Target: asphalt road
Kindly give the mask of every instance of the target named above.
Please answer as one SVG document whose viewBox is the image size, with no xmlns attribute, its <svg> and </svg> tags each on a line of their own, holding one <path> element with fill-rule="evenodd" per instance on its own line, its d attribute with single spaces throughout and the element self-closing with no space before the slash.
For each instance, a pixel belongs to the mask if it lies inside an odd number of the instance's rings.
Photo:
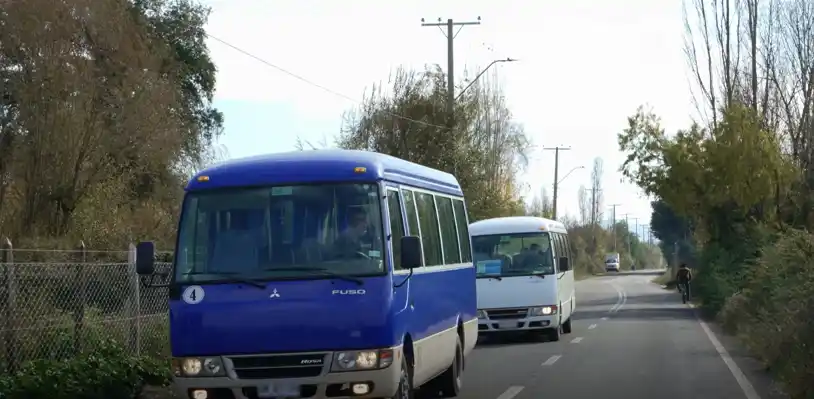
<svg viewBox="0 0 814 399">
<path fill-rule="evenodd" d="M 723 335 L 713 323 L 702 322 L 696 315 L 695 309 L 681 303 L 680 295 L 675 291 L 668 291 L 650 281 L 662 272 L 643 272 L 617 273 L 577 282 L 577 312 L 574 317 L 573 332 L 563 336 L 559 342 L 547 342 L 533 338 L 505 340 L 480 344 L 467 361 L 462 399 L 509 399 L 574 398 L 632 399 L 657 397 L 664 399 L 772 399 L 784 397 L 756 361 L 748 357 L 733 338 Z"/>
</svg>

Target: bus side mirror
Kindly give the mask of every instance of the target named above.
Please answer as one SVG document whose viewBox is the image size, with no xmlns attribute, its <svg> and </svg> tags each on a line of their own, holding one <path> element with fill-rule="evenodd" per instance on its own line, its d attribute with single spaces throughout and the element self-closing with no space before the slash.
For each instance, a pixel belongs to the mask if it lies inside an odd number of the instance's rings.
<svg viewBox="0 0 814 399">
<path fill-rule="evenodd" d="M 569 263 L 569 259 L 566 257 L 560 257 L 559 260 L 559 271 L 562 272 L 568 271 L 570 267 Z"/>
<path fill-rule="evenodd" d="M 420 238 L 417 236 L 405 236 L 400 239 L 401 249 L 401 267 L 404 269 L 412 269 L 421 267 L 423 259 Z"/>
<path fill-rule="evenodd" d="M 155 271 L 155 248 L 154 243 L 150 241 L 139 242 L 136 247 L 136 272 L 140 275 L 152 275 Z"/>
</svg>

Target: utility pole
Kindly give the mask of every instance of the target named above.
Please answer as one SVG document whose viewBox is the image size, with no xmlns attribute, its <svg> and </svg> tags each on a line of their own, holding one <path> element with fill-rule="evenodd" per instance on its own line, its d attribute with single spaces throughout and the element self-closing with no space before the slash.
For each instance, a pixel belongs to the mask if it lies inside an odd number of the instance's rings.
<svg viewBox="0 0 814 399">
<path fill-rule="evenodd" d="M 614 252 L 618 251 L 617 250 L 616 235 L 616 209 L 617 207 L 623 205 L 616 203 L 618 204 L 614 204 L 608 205 L 613 208 L 612 209 L 612 218 L 611 225 L 613 240 L 613 244 Z"/>
<path fill-rule="evenodd" d="M 634 228 L 633 232 L 630 231 L 630 227 L 628 224 L 628 251 L 631 255 L 632 257 L 632 241 L 634 236 L 632 235 L 634 234 L 638 235 L 638 217 L 633 217 L 634 224 Z"/>
<path fill-rule="evenodd" d="M 563 147 L 558 146 L 554 147 L 545 147 L 544 150 L 553 150 L 555 153 L 554 183 L 553 190 L 553 199 L 552 203 L 553 207 L 553 219 L 556 220 L 557 218 L 557 210 L 558 185 L 558 175 L 559 153 L 561 151 L 566 151 L 572 149 L 569 147 Z"/>
<path fill-rule="evenodd" d="M 477 21 L 461 22 L 454 22 L 451 18 L 444 22 L 439 17 L 437 23 L 426 23 L 423 17 L 421 21 L 423 27 L 441 27 L 446 26 L 446 33 L 444 33 L 447 39 L 448 64 L 447 79 L 447 113 L 446 124 L 447 134 L 451 136 L 455 125 L 454 112 L 455 96 L 454 75 L 454 39 L 463 27 L 467 25 L 480 25 L 481 18 L 477 16 Z M 456 175 L 458 171 L 457 157 L 453 156 L 453 171 Z M 453 144 L 457 150 L 458 143 L 456 139 Z M 453 31 L 456 26 L 458 26 L 458 32 Z"/>
<path fill-rule="evenodd" d="M 482 19 L 477 16 L 477 21 L 459 22 L 454 22 L 452 18 L 443 23 L 440 17 L 437 23 L 428 23 L 422 18 L 421 22 L 423 27 L 446 27 L 446 31 L 445 35 L 447 39 L 448 65 L 447 77 L 448 81 L 447 105 L 448 119 L 448 126 L 451 130 L 454 121 L 453 117 L 455 96 L 454 81 L 454 39 L 463 27 L 469 25 L 480 25 Z M 457 32 L 453 31 L 456 26 L 459 27 Z"/>
</svg>

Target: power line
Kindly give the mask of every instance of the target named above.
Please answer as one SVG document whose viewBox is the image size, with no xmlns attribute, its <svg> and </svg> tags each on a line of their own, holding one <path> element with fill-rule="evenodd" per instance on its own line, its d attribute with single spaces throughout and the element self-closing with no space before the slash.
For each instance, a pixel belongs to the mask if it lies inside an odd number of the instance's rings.
<svg viewBox="0 0 814 399">
<path fill-rule="evenodd" d="M 351 97 L 309 80 L 304 77 L 272 63 L 250 52 L 217 37 L 207 33 L 206 35 L 210 38 L 240 53 L 257 61 L 282 73 L 329 93 L 360 105 L 365 105 L 364 103 Z M 423 125 L 429 127 L 444 129 L 444 127 L 407 117 L 387 111 L 382 112 L 396 118 Z"/>
</svg>

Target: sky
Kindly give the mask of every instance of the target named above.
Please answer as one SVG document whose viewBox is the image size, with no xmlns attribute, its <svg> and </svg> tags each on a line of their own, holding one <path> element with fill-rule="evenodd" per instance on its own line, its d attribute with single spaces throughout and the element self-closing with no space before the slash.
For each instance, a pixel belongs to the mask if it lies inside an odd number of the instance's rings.
<svg viewBox="0 0 814 399">
<path fill-rule="evenodd" d="M 650 202 L 635 185 L 624 182 L 618 169 L 624 159 L 615 140 L 639 105 L 646 104 L 659 114 L 668 133 L 689 125 L 694 110 L 683 48 L 682 0 L 535 0 L 509 0 L 502 2 L 479 0 L 378 0 L 202 0 L 213 9 L 207 26 L 209 50 L 218 69 L 215 104 L 225 115 L 225 131 L 219 142 L 231 158 L 294 150 L 297 138 L 313 143 L 332 142 L 340 127 L 343 112 L 357 107 L 367 88 L 386 79 L 399 66 L 417 69 L 436 62 L 446 68 L 446 40 L 439 28 L 421 27 L 421 17 L 432 23 L 438 20 L 474 21 L 481 16 L 481 25 L 463 27 L 455 39 L 455 74 L 460 78 L 465 70 L 477 71 L 495 60 L 510 57 L 520 61 L 494 65 L 515 120 L 523 124 L 534 145 L 529 166 L 521 176 L 529 196 L 546 189 L 551 196 L 554 179 L 554 153 L 541 148 L 563 145 L 572 149 L 560 153 L 559 215 L 578 216 L 578 188 L 590 184 L 590 171 L 594 158 L 601 157 L 604 165 L 603 188 L 606 215 L 611 215 L 609 204 L 617 204 L 617 219 L 636 218 L 639 225 L 649 223 Z"/>
</svg>

